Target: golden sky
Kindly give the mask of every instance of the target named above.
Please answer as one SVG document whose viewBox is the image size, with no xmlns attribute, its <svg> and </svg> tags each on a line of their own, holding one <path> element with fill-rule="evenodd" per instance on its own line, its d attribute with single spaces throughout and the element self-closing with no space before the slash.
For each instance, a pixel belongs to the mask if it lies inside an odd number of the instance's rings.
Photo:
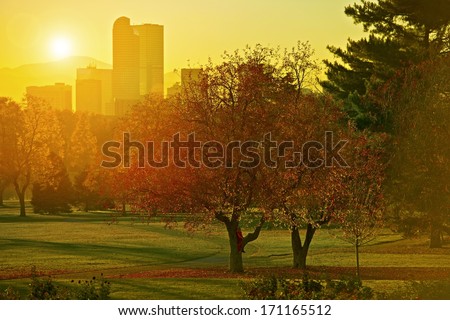
<svg viewBox="0 0 450 320">
<path fill-rule="evenodd" d="M 257 43 L 285 48 L 294 46 L 298 40 L 310 41 L 319 58 L 329 57 L 325 45 L 345 46 L 347 38 L 359 38 L 363 35 L 361 27 L 353 25 L 352 20 L 344 15 L 344 7 L 357 0 L 174 0 L 79 0 L 75 1 L 47 0 L 1 0 L 0 23 L 0 67 L 14 67 L 29 63 L 53 61 L 57 58 L 54 46 L 55 41 L 69 42 L 69 48 L 59 48 L 60 54 L 87 56 L 109 63 L 112 61 L 112 26 L 115 19 L 121 16 L 129 16 L 132 24 L 153 23 L 165 25 L 165 72 L 188 65 L 195 66 L 206 63 L 209 56 L 216 61 L 224 50 L 230 51 Z"/>
</svg>

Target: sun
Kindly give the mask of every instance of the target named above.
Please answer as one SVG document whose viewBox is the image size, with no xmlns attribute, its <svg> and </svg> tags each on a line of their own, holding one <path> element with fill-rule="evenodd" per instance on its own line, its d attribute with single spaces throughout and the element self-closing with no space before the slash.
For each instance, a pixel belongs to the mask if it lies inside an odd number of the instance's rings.
<svg viewBox="0 0 450 320">
<path fill-rule="evenodd" d="M 64 37 L 57 37 L 52 40 L 51 45 L 51 50 L 54 57 L 59 59 L 64 58 L 70 55 L 71 53 L 72 45 L 71 47 L 71 42 L 68 38 Z"/>
</svg>

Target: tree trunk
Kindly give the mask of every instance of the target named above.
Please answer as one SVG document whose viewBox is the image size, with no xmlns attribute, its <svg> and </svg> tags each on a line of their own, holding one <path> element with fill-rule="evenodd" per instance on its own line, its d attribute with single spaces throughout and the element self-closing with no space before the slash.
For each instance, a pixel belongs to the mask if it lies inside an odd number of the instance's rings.
<svg viewBox="0 0 450 320">
<path fill-rule="evenodd" d="M 360 271 L 359 254 L 359 248 L 360 246 L 358 240 L 357 240 L 355 244 L 356 261 L 356 275 L 359 280 L 360 278 Z"/>
<path fill-rule="evenodd" d="M 4 206 L 3 196 L 5 188 L 6 187 L 1 187 L 0 185 L 0 206 Z"/>
<path fill-rule="evenodd" d="M 239 226 L 239 215 L 233 215 L 231 219 L 227 217 L 222 213 L 219 212 L 215 214 L 216 219 L 224 223 L 227 229 L 229 241 L 230 248 L 229 265 L 229 271 L 233 273 L 240 273 L 244 272 L 242 254 L 246 245 L 250 242 L 254 241 L 258 238 L 263 225 L 265 221 L 264 218 L 261 218 L 260 222 L 253 233 L 250 233 L 243 237 L 240 250 L 239 251 L 238 244 L 238 238 L 237 233 Z"/>
<path fill-rule="evenodd" d="M 4 206 L 4 197 L 3 199 L 4 192 L 6 188 L 8 185 L 8 181 L 6 180 L 0 179 L 0 206 Z"/>
<path fill-rule="evenodd" d="M 25 204 L 25 192 L 20 192 L 20 190 L 17 194 L 19 199 L 20 209 L 20 217 L 26 217 Z"/>
<path fill-rule="evenodd" d="M 430 248 L 441 248 L 442 246 L 442 239 L 441 235 L 442 229 L 442 223 L 439 221 L 432 221 L 431 226 L 430 244 Z"/>
<path fill-rule="evenodd" d="M 292 227 L 291 232 L 291 242 L 293 254 L 293 268 L 299 268 L 306 269 L 307 265 L 306 264 L 307 257 L 310 245 L 316 230 L 317 229 L 310 224 L 308 224 L 305 237 L 305 240 L 302 246 L 300 234 L 298 227 Z"/>
<path fill-rule="evenodd" d="M 295 226 L 291 228 L 291 243 L 293 255 L 293 267 L 296 268 L 300 268 L 301 262 L 302 243 L 301 242 L 300 233 L 297 227 L 295 227 Z"/>
<path fill-rule="evenodd" d="M 228 222 L 224 224 L 226 224 L 229 240 L 230 249 L 229 262 L 229 271 L 233 273 L 244 273 L 242 254 L 238 249 L 238 243 L 237 234 L 238 222 Z"/>
<path fill-rule="evenodd" d="M 21 188 L 17 182 L 14 182 L 14 185 L 16 193 L 19 199 L 20 209 L 20 217 L 26 217 L 25 204 L 25 197 L 27 186 L 28 185 L 26 185 Z"/>
</svg>

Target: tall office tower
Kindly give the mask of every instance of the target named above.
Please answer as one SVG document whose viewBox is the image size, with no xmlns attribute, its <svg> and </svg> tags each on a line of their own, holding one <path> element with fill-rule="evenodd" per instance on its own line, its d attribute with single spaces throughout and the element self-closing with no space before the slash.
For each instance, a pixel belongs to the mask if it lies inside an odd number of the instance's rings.
<svg viewBox="0 0 450 320">
<path fill-rule="evenodd" d="M 116 115 L 121 115 L 127 112 L 131 105 L 135 104 L 141 97 L 149 93 L 156 94 L 163 96 L 164 68 L 164 55 L 163 26 L 154 24 L 130 25 L 130 19 L 126 17 L 120 17 L 115 22 L 113 28 L 113 94 Z"/>
<path fill-rule="evenodd" d="M 140 97 L 139 90 L 139 38 L 135 33 L 130 24 L 130 19 L 125 17 L 120 17 L 115 22 L 113 28 L 113 75 L 112 88 L 116 115 L 123 115 L 132 105 L 138 101 Z"/>
<path fill-rule="evenodd" d="M 139 36 L 140 50 L 140 94 L 145 95 L 150 93 L 160 95 L 162 98 L 164 91 L 164 49 L 163 26 L 154 24 L 145 24 L 141 25 L 135 25 L 133 28 Z"/>
<path fill-rule="evenodd" d="M 31 96 L 39 98 L 45 101 L 53 108 L 60 110 L 68 110 L 72 111 L 72 87 L 63 83 L 55 83 L 55 85 L 41 86 L 30 86 L 26 88 L 26 93 Z"/>
<path fill-rule="evenodd" d="M 89 66 L 86 68 L 77 68 L 76 93 L 76 107 L 77 111 L 81 111 L 107 115 L 114 115 L 112 92 L 112 69 L 98 69 L 94 66 Z"/>
</svg>

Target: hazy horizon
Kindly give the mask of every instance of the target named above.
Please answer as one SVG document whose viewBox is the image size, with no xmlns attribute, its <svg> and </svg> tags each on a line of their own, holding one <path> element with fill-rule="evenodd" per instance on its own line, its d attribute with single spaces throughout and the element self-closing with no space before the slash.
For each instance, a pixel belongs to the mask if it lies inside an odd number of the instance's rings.
<svg viewBox="0 0 450 320">
<path fill-rule="evenodd" d="M 36 2 L 27 0 L 20 3 L 10 0 L 4 0 L 0 17 L 5 23 L 0 26 L 0 40 L 5 45 L 0 54 L 0 68 L 14 68 L 22 65 L 57 61 L 69 56 L 86 56 L 110 64 L 112 63 L 112 24 L 120 16 L 128 16 L 133 24 L 151 23 L 164 25 L 165 53 L 165 73 L 184 67 L 205 64 L 210 57 L 216 62 L 224 51 L 230 51 L 259 43 L 263 45 L 285 48 L 292 48 L 298 40 L 310 42 L 318 59 L 330 58 L 326 45 L 345 46 L 348 38 L 358 38 L 363 35 L 362 27 L 353 25 L 353 21 L 344 15 L 344 6 L 355 2 L 351 0 L 328 0 L 316 2 L 286 0 L 276 3 L 269 1 L 248 1 L 244 3 L 234 0 L 224 3 L 220 1 L 208 1 L 195 0 L 188 3 L 181 1 L 172 1 L 168 4 L 157 1 L 138 1 L 131 3 L 121 0 L 113 2 L 99 1 L 93 3 L 83 0 L 68 5 L 59 1 L 51 0 Z M 41 10 L 45 2 L 46 10 Z"/>
</svg>

